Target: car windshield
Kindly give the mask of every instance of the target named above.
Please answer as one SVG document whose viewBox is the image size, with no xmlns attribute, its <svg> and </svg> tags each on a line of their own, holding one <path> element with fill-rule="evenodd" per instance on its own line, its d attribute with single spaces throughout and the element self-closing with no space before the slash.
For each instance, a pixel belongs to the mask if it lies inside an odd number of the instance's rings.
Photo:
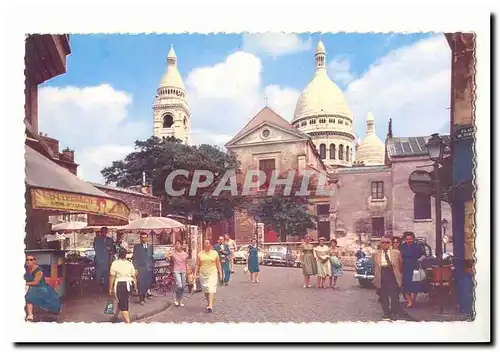
<svg viewBox="0 0 500 352">
<path fill-rule="evenodd" d="M 240 247 L 239 248 L 237 251 L 238 252 L 246 252 L 248 249 L 248 245 L 244 245 Z"/>
</svg>

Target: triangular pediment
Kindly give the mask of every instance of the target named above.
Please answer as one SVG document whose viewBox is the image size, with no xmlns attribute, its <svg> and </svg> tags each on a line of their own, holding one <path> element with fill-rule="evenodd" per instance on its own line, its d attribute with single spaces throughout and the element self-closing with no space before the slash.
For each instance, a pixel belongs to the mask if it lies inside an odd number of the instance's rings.
<svg viewBox="0 0 500 352">
<path fill-rule="evenodd" d="M 244 126 L 242 130 L 240 130 L 233 139 L 226 144 L 226 147 L 250 143 L 263 143 L 272 141 L 287 140 L 293 139 L 300 140 L 309 139 L 309 136 L 301 132 L 274 111 L 268 107 L 265 107 Z M 265 125 L 271 131 L 269 138 L 262 134 Z"/>
<path fill-rule="evenodd" d="M 227 147 L 236 146 L 258 144 L 277 143 L 282 142 L 303 141 L 308 139 L 307 136 L 285 129 L 281 126 L 277 126 L 271 123 L 265 122 L 248 131 L 237 139 L 233 139 L 232 143 L 227 143 Z"/>
</svg>

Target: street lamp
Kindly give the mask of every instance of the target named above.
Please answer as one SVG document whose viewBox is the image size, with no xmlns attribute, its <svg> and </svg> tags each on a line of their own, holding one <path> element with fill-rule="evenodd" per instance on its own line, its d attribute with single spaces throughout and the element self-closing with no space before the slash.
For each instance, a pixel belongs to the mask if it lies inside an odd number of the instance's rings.
<svg viewBox="0 0 500 352">
<path fill-rule="evenodd" d="M 439 135 L 438 133 L 434 133 L 428 141 L 426 146 L 428 150 L 429 158 L 436 163 L 438 163 L 442 161 L 444 153 L 445 145 L 442 139 Z"/>
<path fill-rule="evenodd" d="M 439 219 L 441 219 L 441 192 L 439 172 L 439 165 L 443 158 L 444 153 L 445 145 L 440 135 L 436 133 L 431 136 L 427 143 L 427 146 L 429 157 L 433 162 L 434 172 L 434 180 L 435 202 L 435 219 L 436 241 L 436 254 L 438 261 L 439 266 L 442 259 L 443 246 L 442 245 L 442 225 Z"/>
<path fill-rule="evenodd" d="M 445 239 L 444 241 L 443 239 L 443 251 L 444 253 L 448 252 L 446 250 L 447 239 L 446 235 L 447 231 L 448 221 L 446 219 L 442 219 L 441 224 L 443 231 L 443 235 Z"/>
<path fill-rule="evenodd" d="M 440 221 L 441 217 L 441 190 L 439 172 L 439 167 L 444 155 L 445 145 L 438 133 L 434 133 L 428 141 L 426 146 L 428 150 L 429 158 L 433 161 L 434 175 L 435 208 L 435 221 L 436 243 L 436 253 L 438 276 L 440 290 L 442 289 L 443 283 L 443 269 L 442 265 L 443 255 L 442 230 L 442 221 Z M 443 311 L 443 299 L 441 299 L 440 310 L 441 314 Z"/>
</svg>

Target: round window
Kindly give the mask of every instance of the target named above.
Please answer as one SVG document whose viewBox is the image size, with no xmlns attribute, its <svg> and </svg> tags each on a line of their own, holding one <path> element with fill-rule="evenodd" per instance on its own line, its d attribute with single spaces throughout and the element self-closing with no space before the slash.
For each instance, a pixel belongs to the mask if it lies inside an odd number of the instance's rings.
<svg viewBox="0 0 500 352">
<path fill-rule="evenodd" d="M 264 129 L 262 132 L 262 136 L 265 140 L 266 139 L 270 137 L 270 130 L 268 129 Z"/>
</svg>

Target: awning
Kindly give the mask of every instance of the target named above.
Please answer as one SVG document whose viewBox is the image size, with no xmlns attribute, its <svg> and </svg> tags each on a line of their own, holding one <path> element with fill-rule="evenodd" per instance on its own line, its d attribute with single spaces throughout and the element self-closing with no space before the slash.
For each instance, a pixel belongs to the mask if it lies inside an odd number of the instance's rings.
<svg viewBox="0 0 500 352">
<path fill-rule="evenodd" d="M 128 218 L 130 211 L 128 207 L 123 201 L 109 196 L 89 183 L 87 183 L 28 146 L 25 146 L 26 174 L 26 183 L 31 199 L 31 204 L 33 209 L 54 212 L 61 214 L 68 213 L 83 213 L 96 216 L 89 216 L 89 226 L 91 217 L 99 219 L 102 224 L 124 225 L 128 224 Z"/>
</svg>

